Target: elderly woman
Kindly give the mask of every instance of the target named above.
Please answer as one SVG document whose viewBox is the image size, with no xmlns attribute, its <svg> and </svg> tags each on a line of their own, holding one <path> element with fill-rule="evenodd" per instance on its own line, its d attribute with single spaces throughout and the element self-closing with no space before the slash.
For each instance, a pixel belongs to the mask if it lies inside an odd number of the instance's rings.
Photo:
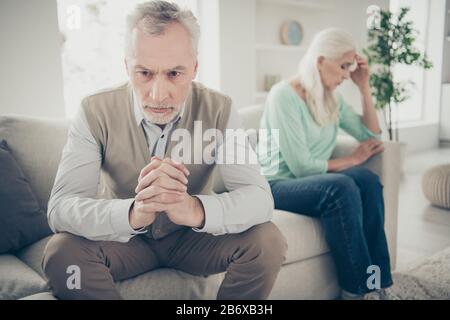
<svg viewBox="0 0 450 320">
<path fill-rule="evenodd" d="M 294 78 L 277 83 L 269 93 L 260 126 L 269 133 L 261 136 L 258 155 L 263 171 L 271 186 L 276 208 L 319 218 L 335 263 L 343 299 L 361 299 L 374 289 L 368 288 L 368 267 L 374 265 L 380 268 L 380 288 L 386 288 L 392 285 L 389 254 L 384 229 L 384 211 L 383 188 L 378 176 L 359 165 L 384 149 L 380 137 L 381 132 L 372 99 L 369 83 L 369 70 L 367 61 L 357 54 L 352 37 L 344 31 L 334 28 L 324 30 L 316 35 L 300 63 L 298 73 Z M 363 109 L 362 118 L 334 90 L 346 79 L 351 79 L 360 91 Z M 351 156 L 330 160 L 336 141 L 339 127 L 361 142 Z M 382 289 L 371 294 L 381 298 L 388 293 Z"/>
</svg>

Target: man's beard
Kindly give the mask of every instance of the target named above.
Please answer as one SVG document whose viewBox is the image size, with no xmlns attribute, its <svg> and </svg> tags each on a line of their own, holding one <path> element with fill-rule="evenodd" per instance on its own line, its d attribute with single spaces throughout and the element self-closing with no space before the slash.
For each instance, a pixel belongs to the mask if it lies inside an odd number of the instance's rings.
<svg viewBox="0 0 450 320">
<path fill-rule="evenodd" d="M 165 125 L 172 121 L 174 119 L 179 115 L 181 108 L 180 106 L 154 105 L 144 105 L 143 109 L 144 116 L 146 120 L 158 125 Z M 159 114 L 155 112 L 150 111 L 151 108 L 164 109 L 169 109 L 168 112 L 163 113 Z"/>
</svg>

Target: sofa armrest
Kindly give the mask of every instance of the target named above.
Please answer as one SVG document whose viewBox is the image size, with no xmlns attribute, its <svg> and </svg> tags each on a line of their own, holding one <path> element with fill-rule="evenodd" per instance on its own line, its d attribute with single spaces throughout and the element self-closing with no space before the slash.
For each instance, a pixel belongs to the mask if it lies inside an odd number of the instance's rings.
<svg viewBox="0 0 450 320">
<path fill-rule="evenodd" d="M 391 260 L 391 267 L 393 271 L 396 265 L 397 247 L 397 238 L 398 206 L 399 193 L 400 173 L 400 147 L 399 143 L 384 141 L 384 145 L 385 151 L 374 156 L 362 165 L 375 173 L 379 176 L 384 187 L 383 192 L 385 203 L 385 230 L 387 238 Z M 354 149 L 358 146 L 358 142 L 349 137 L 339 137 L 336 147 L 331 158 L 337 158 L 350 155 Z"/>
</svg>

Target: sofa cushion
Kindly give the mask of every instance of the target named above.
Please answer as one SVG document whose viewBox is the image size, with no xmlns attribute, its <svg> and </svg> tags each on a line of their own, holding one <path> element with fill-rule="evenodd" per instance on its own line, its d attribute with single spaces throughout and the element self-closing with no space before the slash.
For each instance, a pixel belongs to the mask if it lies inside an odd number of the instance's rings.
<svg viewBox="0 0 450 320">
<path fill-rule="evenodd" d="M 300 262 L 291 263 L 283 266 L 278 275 L 274 286 L 268 298 L 268 299 L 299 300 L 313 300 L 322 299 L 320 300 L 336 299 L 340 292 L 335 266 L 331 254 L 327 253 L 316 257 L 304 260 Z"/>
<path fill-rule="evenodd" d="M 0 255 L 0 300 L 13 299 L 17 299 L 47 290 L 48 290 L 46 283 L 38 274 L 28 267 L 28 266 L 13 255 L 8 254 Z"/>
<path fill-rule="evenodd" d="M 329 252 L 329 249 L 325 239 L 321 224 L 318 219 L 282 210 L 274 210 L 272 222 L 278 227 L 287 240 L 288 247 L 287 256 L 284 264 L 305 260 Z"/>
<path fill-rule="evenodd" d="M 158 269 L 136 277 L 116 283 L 116 286 L 122 297 L 127 300 L 186 300 L 209 299 L 215 299 L 221 282 L 222 282 L 224 274 L 213 275 L 206 278 L 194 276 L 188 274 L 174 269 Z M 21 300 L 56 300 L 57 298 L 50 292 L 40 292 L 42 293 L 32 294 L 22 298 Z"/>
<path fill-rule="evenodd" d="M 319 220 L 314 218 L 281 210 L 275 210 L 273 214 L 273 222 L 280 230 L 287 240 L 288 246 L 287 258 L 284 264 L 300 261 L 321 255 L 330 252 Z M 44 277 L 41 265 L 42 258 L 45 246 L 51 236 L 49 236 L 33 244 L 24 248 L 15 254 L 32 269 L 43 277 Z"/>
<path fill-rule="evenodd" d="M 57 300 L 57 298 L 50 292 L 40 292 L 42 293 L 33 294 L 20 299 L 21 300 Z"/>
<path fill-rule="evenodd" d="M 24 174 L 12 155 L 5 140 L 0 140 L 0 175 L 2 178 L 0 181 L 0 253 L 4 253 L 17 250 L 46 236 L 51 233 L 47 220 L 46 213 L 40 206 Z"/>
<path fill-rule="evenodd" d="M 243 126 L 246 130 L 251 129 L 259 130 L 260 126 L 260 121 L 262 117 L 264 110 L 264 105 L 262 104 L 255 104 L 257 105 L 253 105 L 239 109 L 238 113 L 242 121 Z"/>
<path fill-rule="evenodd" d="M 118 290 L 125 299 L 214 299 L 224 275 L 220 274 L 204 277 L 193 276 L 178 270 L 161 268 L 133 278 L 116 283 Z M 319 220 L 302 215 L 276 209 L 273 214 L 273 221 L 284 235 L 288 244 L 288 250 L 285 265 L 291 264 L 302 261 L 307 261 L 325 254 L 329 252 Z M 37 273 L 44 277 L 41 266 L 42 257 L 46 244 L 50 238 L 49 236 L 17 252 L 17 256 Z M 29 299 L 44 299 L 40 295 Z"/>
<path fill-rule="evenodd" d="M 67 128 L 68 122 L 60 119 L 52 119 L 31 117 L 17 115 L 13 116 L 0 116 L 0 140 L 6 140 L 17 162 L 28 179 L 31 187 L 37 198 L 45 212 L 54 181 L 61 156 L 62 149 L 67 139 Z"/>
<path fill-rule="evenodd" d="M 188 274 L 178 270 L 162 268 L 152 271 L 139 276 L 116 283 L 118 289 L 122 296 L 127 299 L 215 299 L 216 294 L 222 278 L 223 274 L 214 275 L 207 278 L 194 276 Z M 42 277 L 45 278 L 41 264 L 43 254 L 46 245 L 51 236 L 49 236 L 17 252 L 17 256 L 32 269 Z M 30 299 L 40 299 L 40 295 L 34 298 L 30 296 Z"/>
<path fill-rule="evenodd" d="M 45 278 L 42 268 L 42 260 L 45 247 L 52 235 L 50 235 L 20 250 L 15 253 L 17 257 L 42 277 Z"/>
<path fill-rule="evenodd" d="M 126 299 L 132 299 L 151 300 L 155 299 L 162 300 L 185 300 L 208 299 L 215 299 L 221 282 L 222 282 L 224 274 L 218 274 L 207 277 L 194 276 L 181 271 L 173 269 L 162 268 L 142 274 L 137 277 L 115 283 L 120 295 Z"/>
<path fill-rule="evenodd" d="M 263 109 L 263 105 L 253 105 L 253 106 L 242 108 L 238 110 L 239 117 L 241 118 L 242 124 L 245 130 L 249 140 L 250 146 L 255 150 L 256 150 L 258 139 L 258 134 L 259 122 L 262 115 Z M 212 175 L 212 190 L 216 193 L 222 193 L 227 191 L 223 181 L 219 174 L 217 168 L 215 168 Z"/>
</svg>

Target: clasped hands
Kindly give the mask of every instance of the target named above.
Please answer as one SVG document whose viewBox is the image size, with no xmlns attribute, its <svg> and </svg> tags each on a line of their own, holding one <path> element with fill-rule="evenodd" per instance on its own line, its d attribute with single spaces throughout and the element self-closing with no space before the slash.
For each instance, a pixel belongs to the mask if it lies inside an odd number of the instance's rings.
<svg viewBox="0 0 450 320">
<path fill-rule="evenodd" d="M 136 193 L 135 200 L 129 212 L 129 219 L 130 225 L 133 229 L 137 230 L 152 224 L 158 214 L 166 214 L 173 223 L 186 226 L 199 228 L 203 227 L 204 221 L 204 209 L 199 199 L 187 193 L 188 176 L 191 174 L 182 163 L 175 162 L 169 158 L 161 159 L 157 157 L 152 157 L 150 163 L 141 170 L 135 191 Z"/>
</svg>

